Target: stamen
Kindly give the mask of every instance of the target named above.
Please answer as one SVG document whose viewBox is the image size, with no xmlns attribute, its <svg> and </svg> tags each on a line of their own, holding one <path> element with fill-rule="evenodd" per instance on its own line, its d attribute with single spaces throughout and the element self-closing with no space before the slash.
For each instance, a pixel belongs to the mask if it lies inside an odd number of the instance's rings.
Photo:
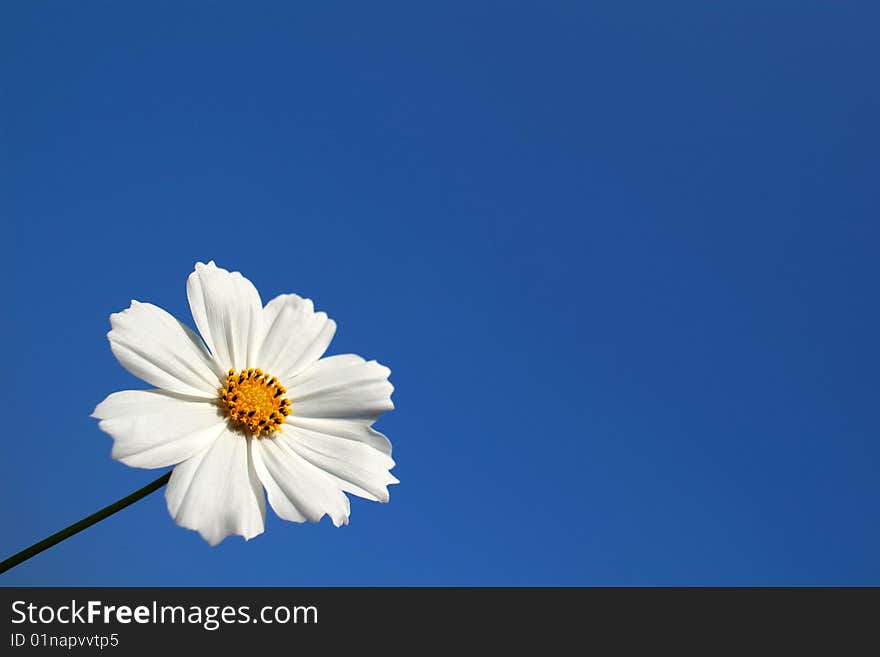
<svg viewBox="0 0 880 657">
<path fill-rule="evenodd" d="M 226 409 L 229 420 L 256 437 L 267 436 L 278 430 L 291 410 L 290 400 L 285 397 L 286 390 L 276 378 L 258 368 L 249 368 L 240 372 L 230 368 L 223 386 L 220 390 L 219 400 L 222 407 Z"/>
</svg>

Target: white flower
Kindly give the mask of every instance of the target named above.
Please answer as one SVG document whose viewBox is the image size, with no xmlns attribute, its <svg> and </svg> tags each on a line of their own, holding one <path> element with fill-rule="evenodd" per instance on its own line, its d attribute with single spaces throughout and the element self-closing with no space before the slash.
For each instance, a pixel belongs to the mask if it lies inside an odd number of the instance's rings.
<svg viewBox="0 0 880 657">
<path fill-rule="evenodd" d="M 388 368 L 351 354 L 322 357 L 335 332 L 335 323 L 322 312 L 314 312 L 312 301 L 293 294 L 277 296 L 264 307 L 256 288 L 238 272 L 231 273 L 210 263 L 197 263 L 186 284 L 191 313 L 201 336 L 157 306 L 132 300 L 130 308 L 110 316 L 112 329 L 108 334 L 112 350 L 122 366 L 157 389 L 114 392 L 96 407 L 93 416 L 114 440 L 111 456 L 132 467 L 157 468 L 175 465 L 165 493 L 168 510 L 179 525 L 196 531 L 213 546 L 232 533 L 249 539 L 263 532 L 265 517 L 264 487 L 273 510 L 281 517 L 294 522 L 317 521 L 326 513 L 337 527 L 348 522 L 350 508 L 347 493 L 382 502 L 389 501 L 387 486 L 398 481 L 389 471 L 394 466 L 389 439 L 370 427 L 382 413 L 393 408 Z"/>
</svg>

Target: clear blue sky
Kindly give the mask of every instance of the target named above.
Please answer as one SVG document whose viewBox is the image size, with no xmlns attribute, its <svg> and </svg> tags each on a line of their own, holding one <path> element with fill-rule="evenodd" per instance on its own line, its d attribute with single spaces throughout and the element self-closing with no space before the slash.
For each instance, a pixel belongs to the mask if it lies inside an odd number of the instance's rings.
<svg viewBox="0 0 880 657">
<path fill-rule="evenodd" d="M 248 543 L 232 537 L 213 550 L 195 533 L 175 527 L 159 493 L 1 577 L 0 585 L 439 585 L 880 584 L 879 384 L 880 100 L 876 3 L 763 2 L 448 3 L 366 3 L 22 2 L 4 4 L 0 29 L 4 311 L 0 327 L 4 358 L 0 553 L 6 556 L 157 477 L 110 460 L 111 441 L 88 414 L 112 390 L 147 387 L 118 366 L 107 344 L 108 316 L 135 299 L 156 303 L 191 324 L 183 283 L 196 260 L 210 260 L 248 274 L 266 299 L 285 291 L 312 297 L 340 326 L 329 353 L 354 352 L 390 365 L 397 408 L 376 425 L 392 439 L 398 479 L 388 506 L 354 498 L 350 527 L 295 525 L 269 515 L 266 533 Z"/>
</svg>

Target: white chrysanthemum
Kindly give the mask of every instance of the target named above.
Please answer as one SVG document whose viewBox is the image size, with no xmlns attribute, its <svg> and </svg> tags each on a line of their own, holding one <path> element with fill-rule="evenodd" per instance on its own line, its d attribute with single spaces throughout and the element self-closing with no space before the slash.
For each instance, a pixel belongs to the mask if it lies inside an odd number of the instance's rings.
<svg viewBox="0 0 880 657">
<path fill-rule="evenodd" d="M 322 312 L 315 312 L 311 301 L 293 294 L 277 296 L 264 307 L 256 288 L 238 272 L 231 273 L 210 263 L 197 263 L 187 282 L 187 294 L 194 321 L 202 337 L 159 307 L 135 301 L 123 312 L 111 315 L 110 347 L 122 366 L 157 389 L 114 392 L 96 407 L 93 416 L 114 440 L 112 456 L 130 466 L 148 468 L 175 466 L 166 490 L 167 509 L 179 525 L 199 532 L 213 546 L 232 533 L 249 539 L 263 532 L 265 516 L 264 487 L 271 506 L 280 517 L 294 522 L 317 521 L 326 513 L 336 526 L 347 524 L 350 510 L 347 493 L 387 503 L 387 486 L 398 481 L 389 471 L 394 465 L 388 439 L 370 427 L 383 412 L 393 409 L 389 368 L 350 354 L 321 358 L 335 333 L 335 323 Z"/>
</svg>

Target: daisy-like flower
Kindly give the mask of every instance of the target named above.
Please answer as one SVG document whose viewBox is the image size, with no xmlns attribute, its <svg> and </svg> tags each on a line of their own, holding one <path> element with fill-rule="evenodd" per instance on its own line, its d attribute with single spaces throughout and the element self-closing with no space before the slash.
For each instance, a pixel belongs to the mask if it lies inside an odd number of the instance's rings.
<svg viewBox="0 0 880 657">
<path fill-rule="evenodd" d="M 112 457 L 132 467 L 151 468 L 174 466 L 165 494 L 169 512 L 180 526 L 195 530 L 213 546 L 233 534 L 249 539 L 264 532 L 265 492 L 273 509 L 282 518 L 296 522 L 319 521 L 326 513 L 337 527 L 348 522 L 350 507 L 346 492 L 383 503 L 389 500 L 387 486 L 398 481 L 389 471 L 394 466 L 389 439 L 370 427 L 382 413 L 393 408 L 388 368 L 350 353 L 322 358 L 337 328 L 324 312 L 315 312 L 312 301 L 293 294 L 279 295 L 264 306 L 254 285 L 239 273 L 218 268 L 213 262 L 197 263 L 187 282 L 187 294 L 193 318 L 201 336 L 157 306 L 132 300 L 130 308 L 110 316 L 112 329 L 108 334 L 112 351 L 123 367 L 156 389 L 114 392 L 96 407 L 93 416 L 113 439 Z"/>
</svg>

